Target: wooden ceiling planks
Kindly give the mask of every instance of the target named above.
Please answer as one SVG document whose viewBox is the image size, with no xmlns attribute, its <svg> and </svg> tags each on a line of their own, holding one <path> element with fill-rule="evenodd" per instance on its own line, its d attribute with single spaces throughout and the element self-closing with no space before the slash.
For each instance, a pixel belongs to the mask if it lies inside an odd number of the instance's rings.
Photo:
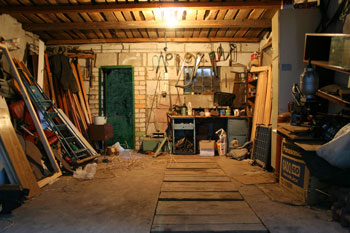
<svg viewBox="0 0 350 233">
<path fill-rule="evenodd" d="M 154 21 L 155 19 L 155 15 L 154 17 L 153 11 L 149 10 L 145 10 L 147 11 L 142 11 L 142 13 L 146 21 Z M 147 29 L 148 34 L 150 38 L 156 38 L 158 37 L 157 32 L 157 30 L 155 29 Z"/>
<path fill-rule="evenodd" d="M 126 21 L 130 21 L 130 22 L 134 21 L 134 19 L 130 11 L 126 11 L 121 13 L 123 14 L 123 15 Z M 142 37 L 139 31 L 137 30 L 139 29 L 131 29 L 130 31 L 133 36 L 132 37 L 136 38 L 140 38 Z"/>
<path fill-rule="evenodd" d="M 249 9 L 242 9 L 240 10 L 236 13 L 236 14 L 234 19 L 238 20 L 242 20 L 247 18 L 251 10 Z M 228 29 L 225 35 L 227 37 L 234 37 L 238 30 L 239 29 Z"/>
<path fill-rule="evenodd" d="M 125 21 L 124 17 L 121 12 L 117 11 L 119 12 L 115 11 L 117 12 L 113 12 L 113 13 L 115 16 L 118 22 L 123 22 Z M 116 30 L 116 34 L 118 38 L 127 38 L 127 35 L 125 30 Z"/>
<path fill-rule="evenodd" d="M 143 17 L 142 19 L 143 16 L 141 12 L 137 11 L 132 11 L 132 14 L 135 19 L 135 21 L 143 21 Z M 139 29 L 139 30 L 141 34 L 142 38 L 147 38 L 149 37 L 146 29 Z"/>
<path fill-rule="evenodd" d="M 225 40 L 226 37 L 239 39 L 246 38 L 260 38 L 272 26 L 267 23 L 275 13 L 278 6 L 278 0 L 248 0 L 242 1 L 204 0 L 181 0 L 153 1 L 141 0 L 137 2 L 129 0 L 93 0 L 51 0 L 0 0 L 0 5 L 11 5 L 5 9 L 0 9 L 0 13 L 8 11 L 25 26 L 36 28 L 37 33 L 43 36 L 43 40 L 75 39 L 79 40 L 116 39 L 141 39 L 150 38 L 150 42 L 166 38 L 181 38 L 186 39 L 199 38 L 195 41 L 202 41 L 205 37 L 209 41 L 213 38 Z M 180 22 L 176 28 L 164 28 L 164 14 L 161 9 L 180 5 L 189 7 L 176 9 L 175 17 Z M 141 21 L 142 28 L 137 28 L 131 23 Z M 126 22 L 114 26 L 111 22 Z M 97 27 L 93 27 L 93 23 L 99 23 Z M 22 10 L 11 7 L 16 5 Z M 51 32 L 47 30 L 57 30 L 57 32 Z M 56 23 L 58 27 L 52 27 Z M 258 29 L 255 25 L 261 25 Z M 204 22 L 193 22 L 200 20 Z M 160 23 L 158 28 L 156 23 Z M 48 24 L 46 28 L 42 26 Z M 260 21 L 251 21 L 256 19 Z"/>
<path fill-rule="evenodd" d="M 227 29 L 223 28 L 219 29 L 212 29 L 210 33 L 209 32 L 209 36 L 214 37 L 218 36 L 218 37 L 222 37 L 224 36 Z M 220 10 L 217 15 L 216 18 L 216 20 L 224 20 L 225 15 L 226 15 L 228 10 Z M 219 33 L 219 35 L 217 34 Z M 220 31 L 220 34 L 219 32 Z"/>
<path fill-rule="evenodd" d="M 185 13 L 185 20 L 196 20 L 196 17 L 197 11 L 193 10 L 186 10 Z M 192 29 L 185 29 L 184 32 L 184 37 L 192 37 L 193 35 L 194 30 Z"/>
<path fill-rule="evenodd" d="M 257 37 L 262 38 L 264 36 L 264 32 L 267 32 L 266 29 L 252 28 L 250 28 L 246 34 L 245 37 Z M 265 10 L 261 16 L 260 19 L 267 19 L 272 20 L 272 18 L 276 12 L 276 10 L 272 9 L 267 9 L 269 10 Z"/>
<path fill-rule="evenodd" d="M 262 9 L 253 9 L 250 13 L 248 17 L 248 19 L 259 19 L 264 12 L 266 10 Z M 248 31 L 250 29 L 245 28 L 241 28 L 240 31 L 239 29 L 235 35 L 235 37 L 244 37 Z"/>
</svg>

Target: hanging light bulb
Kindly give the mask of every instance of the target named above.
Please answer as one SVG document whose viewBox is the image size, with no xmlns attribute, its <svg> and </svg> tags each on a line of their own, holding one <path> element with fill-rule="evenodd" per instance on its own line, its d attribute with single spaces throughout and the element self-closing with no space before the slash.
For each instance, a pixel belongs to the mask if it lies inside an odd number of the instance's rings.
<svg viewBox="0 0 350 233">
<path fill-rule="evenodd" d="M 167 9 L 162 9 L 163 18 L 165 22 L 165 24 L 166 26 L 172 28 L 170 27 L 175 27 L 178 23 L 177 19 L 176 18 L 176 8 L 165 8 Z"/>
</svg>

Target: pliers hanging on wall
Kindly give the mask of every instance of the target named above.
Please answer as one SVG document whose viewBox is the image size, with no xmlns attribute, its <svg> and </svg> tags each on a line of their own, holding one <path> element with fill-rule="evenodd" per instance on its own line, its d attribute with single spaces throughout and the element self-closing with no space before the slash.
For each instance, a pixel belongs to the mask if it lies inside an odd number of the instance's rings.
<svg viewBox="0 0 350 233">
<path fill-rule="evenodd" d="M 229 66 L 232 66 L 233 62 L 236 62 L 237 60 L 237 46 L 235 44 L 231 43 L 228 45 L 230 46 L 230 50 L 226 58 L 225 57 L 225 61 L 229 58 L 227 57 L 231 58 L 229 60 Z"/>
<path fill-rule="evenodd" d="M 156 74 L 158 73 L 160 65 L 160 61 L 162 60 L 164 66 L 165 74 L 167 74 L 168 73 L 167 68 L 166 60 L 162 53 L 162 51 L 159 56 L 155 55 L 152 57 L 152 61 L 153 71 L 154 69 L 154 58 L 158 59 L 157 60 Z"/>
</svg>

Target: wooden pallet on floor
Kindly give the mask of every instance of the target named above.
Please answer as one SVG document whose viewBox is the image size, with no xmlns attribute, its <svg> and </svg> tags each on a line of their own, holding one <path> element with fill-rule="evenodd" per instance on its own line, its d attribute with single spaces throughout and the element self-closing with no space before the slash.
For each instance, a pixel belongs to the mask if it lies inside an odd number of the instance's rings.
<svg viewBox="0 0 350 233">
<path fill-rule="evenodd" d="M 181 162 L 173 163 L 168 163 L 160 193 L 156 210 L 151 230 L 151 232 L 237 232 L 268 232 L 259 219 L 245 201 L 234 184 L 225 174 L 216 163 L 215 160 L 207 160 L 203 163 L 199 158 L 198 164 L 194 159 L 182 159 Z"/>
</svg>

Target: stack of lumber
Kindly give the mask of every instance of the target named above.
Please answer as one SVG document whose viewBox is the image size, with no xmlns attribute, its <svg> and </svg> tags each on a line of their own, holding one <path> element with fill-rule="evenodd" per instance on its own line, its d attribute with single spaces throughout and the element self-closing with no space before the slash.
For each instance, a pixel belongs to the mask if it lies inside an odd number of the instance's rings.
<svg viewBox="0 0 350 233">
<path fill-rule="evenodd" d="M 77 83 L 78 91 L 74 93 L 69 89 L 65 91 L 60 84 L 59 78 L 52 75 L 50 61 L 48 54 L 45 54 L 45 65 L 44 86 L 43 88 L 45 92 L 55 104 L 59 108 L 61 108 L 74 124 L 77 129 L 84 135 L 84 137 L 88 139 L 88 127 L 92 122 L 92 118 L 87 95 L 83 81 L 83 77 L 79 63 L 75 60 L 70 63 L 70 69 L 72 73 L 75 80 L 69 80 Z"/>
<path fill-rule="evenodd" d="M 68 171 L 73 172 L 72 167 L 74 164 L 61 155 L 64 150 L 68 153 L 66 148 L 61 147 L 61 137 L 50 127 L 43 129 L 42 124 L 46 119 L 41 122 L 39 115 L 43 111 L 52 111 L 52 109 L 46 108 L 39 110 L 36 104 L 51 101 L 38 89 L 38 85 L 23 62 L 13 59 L 5 46 L 0 44 L 0 51 L 4 56 L 10 68 L 8 72 L 13 79 L 13 87 L 19 95 L 5 99 L 0 97 L 0 162 L 4 167 L 7 180 L 6 184 L 17 186 L 16 190 L 10 188 L 9 192 L 13 192 L 17 190 L 21 192 L 22 188 L 29 191 L 28 197 L 34 196 L 40 193 L 40 188 L 62 175 L 61 168 L 65 168 Z M 77 92 L 73 94 L 69 91 L 65 92 L 62 91 L 57 81 L 51 76 L 51 72 L 47 72 L 46 80 L 47 86 L 45 90 L 53 99 L 58 100 L 56 104 L 61 101 L 61 106 L 66 108 L 67 112 L 77 120 L 75 125 L 67 118 L 62 119 L 56 116 L 55 120 L 60 126 L 65 125 L 66 127 L 65 136 L 67 132 L 74 131 L 73 137 L 80 145 L 74 143 L 75 151 L 79 151 L 78 145 L 86 149 L 88 158 L 82 157 L 84 161 L 91 159 L 97 154 L 88 142 L 77 129 L 86 125 L 91 122 L 91 115 L 88 109 L 87 100 L 81 76 L 80 67 L 74 63 L 70 68 L 74 66 L 75 73 L 72 73 L 79 87 Z M 74 112 L 74 108 L 78 109 L 86 109 L 79 112 Z M 59 115 L 66 116 L 58 108 Z M 66 102 L 63 104 L 64 98 Z"/>
<path fill-rule="evenodd" d="M 271 66 L 263 66 L 259 67 L 252 67 L 250 72 L 254 73 L 258 73 L 257 89 L 256 93 L 255 106 L 253 117 L 251 136 L 252 142 L 255 138 L 256 134 L 256 127 L 259 125 L 269 126 L 271 123 L 272 98 L 272 77 Z"/>
</svg>

